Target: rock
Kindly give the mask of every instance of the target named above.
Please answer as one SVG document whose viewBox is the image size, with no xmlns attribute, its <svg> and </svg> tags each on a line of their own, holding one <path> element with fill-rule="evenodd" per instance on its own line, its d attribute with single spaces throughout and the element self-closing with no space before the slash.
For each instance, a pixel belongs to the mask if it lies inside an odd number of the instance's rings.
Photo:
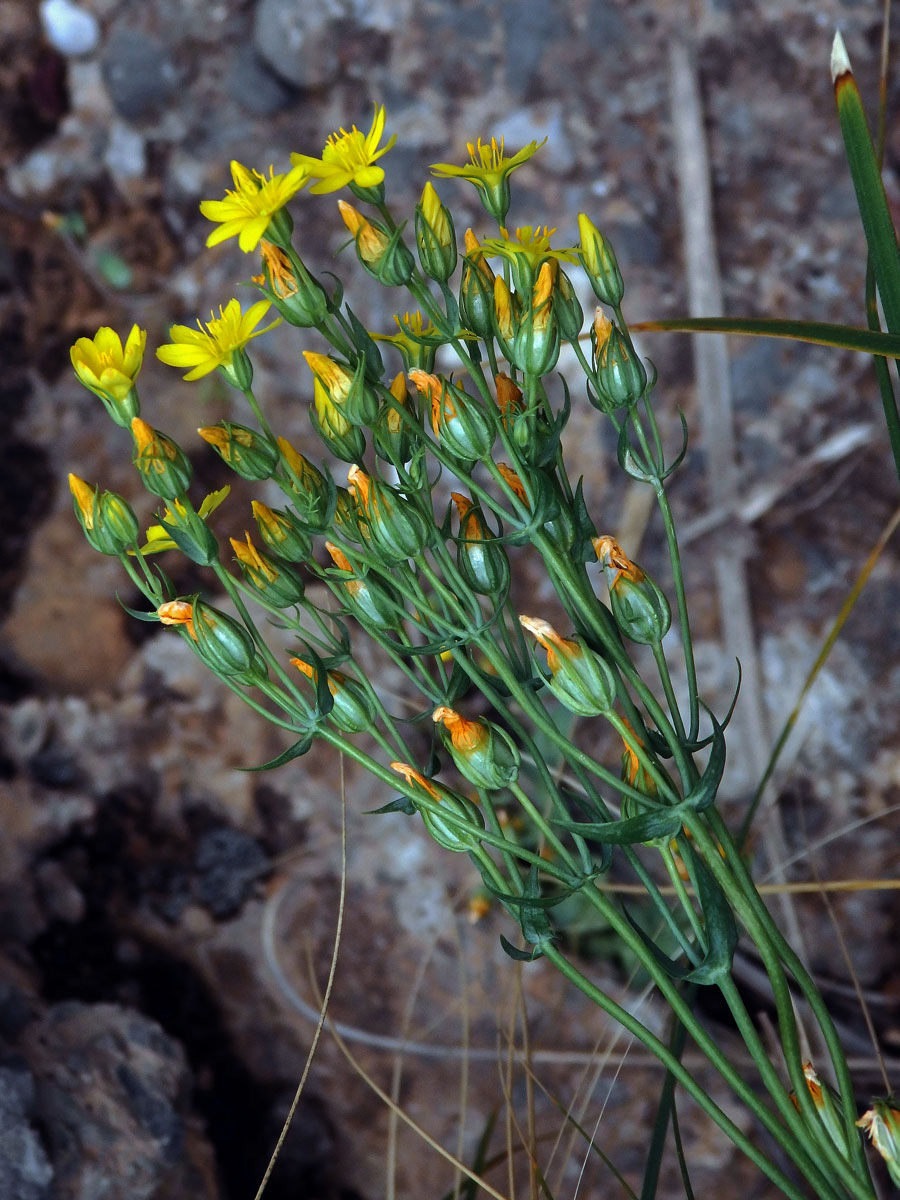
<svg viewBox="0 0 900 1200">
<path fill-rule="evenodd" d="M 177 81 L 177 72 L 174 63 L 162 43 L 157 39 L 138 30 L 121 28 L 111 34 L 104 52 L 104 76 L 112 101 L 120 115 L 128 120 L 136 120 L 156 115 L 163 108 Z"/>
<path fill-rule="evenodd" d="M 290 105 L 296 98 L 296 90 L 285 82 L 261 59 L 252 44 L 246 43 L 239 47 L 232 61 L 228 76 L 227 91 L 247 113 L 259 117 L 271 116 Z"/>
<path fill-rule="evenodd" d="M 54 1172 L 38 1135 L 31 1123 L 34 1111 L 35 1093 L 34 1080 L 25 1063 L 18 1062 L 0 1067 L 0 1195 L 19 1200 L 43 1200 L 49 1198 Z"/>
<path fill-rule="evenodd" d="M 95 16 L 70 0 L 43 0 L 39 9 L 41 22 L 45 35 L 52 46 L 67 58 L 89 54 L 98 48 L 100 38 L 100 26 Z"/>
<path fill-rule="evenodd" d="M 155 1022 L 134 1011 L 115 1005 L 66 1002 L 55 1005 L 25 1032 L 20 1046 L 31 1066 L 36 1082 L 36 1110 L 46 1134 L 55 1175 L 54 1196 L 62 1200 L 145 1200 L 168 1193 L 164 1188 L 172 1172 L 180 1167 L 185 1152 L 186 1124 L 181 1111 L 191 1083 L 183 1051 Z M 2 1194 L 17 1197 L 26 1195 L 13 1189 Z"/>
<path fill-rule="evenodd" d="M 195 865 L 197 873 L 196 886 L 197 899 L 219 920 L 235 915 L 244 902 L 257 879 L 266 872 L 268 865 L 266 855 L 256 840 L 237 830 L 224 825 L 207 831 L 198 838 Z"/>
<path fill-rule="evenodd" d="M 340 66 L 338 51 L 340 40 L 338 24 L 347 18 L 346 6 L 338 0 L 322 0 L 314 5 L 298 5 L 295 0 L 261 0 L 255 14 L 253 44 L 256 51 L 283 80 L 298 87 L 307 88 L 321 87 L 337 78 Z"/>
</svg>

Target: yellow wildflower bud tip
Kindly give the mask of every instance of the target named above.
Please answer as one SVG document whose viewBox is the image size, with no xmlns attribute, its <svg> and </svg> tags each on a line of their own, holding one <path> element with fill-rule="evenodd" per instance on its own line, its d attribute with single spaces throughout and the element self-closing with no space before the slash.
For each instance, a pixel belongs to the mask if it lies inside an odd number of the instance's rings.
<svg viewBox="0 0 900 1200">
<path fill-rule="evenodd" d="M 527 493 L 521 479 L 515 470 L 505 463 L 496 463 L 497 467 L 505 482 L 515 495 L 525 507 L 530 507 Z"/>
<path fill-rule="evenodd" d="M 245 531 L 245 543 L 231 537 L 230 541 L 236 558 L 248 583 L 256 590 L 263 599 L 279 609 L 291 607 L 303 598 L 304 588 L 302 580 L 286 563 L 275 564 L 270 558 L 259 551 L 253 543 L 250 533 Z"/>
<path fill-rule="evenodd" d="M 291 154 L 291 161 L 296 166 L 302 166 L 311 178 L 317 181 L 309 190 L 314 194 L 330 193 L 348 185 L 364 190 L 380 188 L 384 178 L 384 169 L 374 164 L 395 145 L 396 135 L 391 136 L 383 147 L 379 147 L 386 121 L 385 106 L 377 105 L 371 127 L 365 136 L 354 124 L 349 132 L 342 128 L 328 137 L 321 158 L 300 154 Z"/>
<path fill-rule="evenodd" d="M 442 724 L 449 732 L 453 748 L 463 754 L 470 754 L 484 746 L 489 739 L 489 732 L 484 722 L 465 718 L 458 712 L 447 706 L 440 706 L 433 711 L 432 718 L 435 724 Z"/>
<path fill-rule="evenodd" d="M 239 563 L 257 572 L 270 581 L 274 581 L 278 574 L 267 561 L 263 559 L 253 542 L 249 532 L 245 531 L 246 542 L 242 542 L 234 538 L 229 539 L 231 545 Z"/>
<path fill-rule="evenodd" d="M 147 334 L 135 324 L 130 331 L 123 347 L 119 334 L 109 327 L 101 327 L 93 338 L 82 337 L 75 342 L 70 351 L 71 362 L 79 381 L 102 400 L 110 415 L 117 424 L 126 427 L 139 410 L 135 389 L 136 379 L 141 369 Z"/>
<path fill-rule="evenodd" d="M 285 299 L 296 294 L 298 290 L 297 280 L 289 259 L 285 251 L 271 242 L 263 240 L 260 246 L 264 266 L 267 271 L 272 290 L 279 299 Z"/>
<path fill-rule="evenodd" d="M 485 254 L 477 237 L 471 229 L 467 229 L 464 236 L 464 244 L 467 258 L 471 261 L 487 283 L 493 286 L 494 273 L 487 262 Z"/>
<path fill-rule="evenodd" d="M 442 204 L 436 191 L 430 181 L 425 184 L 416 213 L 415 223 L 417 248 L 422 269 L 429 277 L 440 283 L 446 283 L 454 272 L 457 261 L 457 249 L 453 221 L 448 209 Z"/>
<path fill-rule="evenodd" d="M 494 281 L 494 308 L 495 328 L 498 338 L 505 343 L 512 343 L 516 330 L 516 325 L 513 307 L 513 298 L 509 288 L 502 276 L 497 276 Z"/>
<path fill-rule="evenodd" d="M 427 792 L 434 800 L 441 800 L 441 794 L 436 785 L 415 768 L 408 764 L 397 761 L 389 763 L 390 768 L 403 776 L 408 785 L 417 785 Z"/>
<path fill-rule="evenodd" d="M 332 403 L 340 406 L 348 397 L 353 381 L 353 374 L 329 357 L 319 353 L 307 351 L 303 351 L 303 356 L 312 372 L 325 388 Z"/>
<path fill-rule="evenodd" d="M 354 569 L 344 553 L 341 549 L 330 542 L 325 541 L 325 547 L 336 567 L 340 570 L 352 573 Z"/>
<path fill-rule="evenodd" d="M 398 405 L 404 408 L 408 408 L 408 394 L 405 375 L 400 371 L 391 382 L 389 390 L 391 395 Z M 388 408 L 386 415 L 386 421 L 388 432 L 393 435 L 398 435 L 404 430 L 404 423 L 400 414 L 394 408 Z"/>
<path fill-rule="evenodd" d="M 502 729 L 486 721 L 467 719 L 450 707 L 441 706 L 433 711 L 433 723 L 442 725 L 449 735 L 445 743 L 458 770 L 466 779 L 477 787 L 494 790 L 506 787 L 517 777 L 520 763 L 519 752 L 510 738 Z"/>
<path fill-rule="evenodd" d="M 246 253 L 255 250 L 263 236 L 271 228 L 285 242 L 290 235 L 290 222 L 278 222 L 277 218 L 286 205 L 307 181 L 308 173 L 304 167 L 296 166 L 288 173 L 275 175 L 273 165 L 268 179 L 258 171 L 249 169 L 236 161 L 231 161 L 231 170 L 234 188 L 226 190 L 224 199 L 203 201 L 200 205 L 200 214 L 220 226 L 207 237 L 206 245 L 210 247 L 237 236 L 240 249 Z"/>
<path fill-rule="evenodd" d="M 338 205 L 341 216 L 347 228 L 356 241 L 357 247 L 360 257 L 365 264 L 374 267 L 381 261 L 391 240 L 370 222 L 353 206 L 339 199 Z"/>
<path fill-rule="evenodd" d="M 900 1112 L 891 1101 L 882 1099 L 873 1101 L 873 1106 L 855 1124 L 867 1133 L 874 1147 L 883 1159 L 894 1185 L 900 1186 Z"/>
<path fill-rule="evenodd" d="M 95 502 L 98 490 L 76 475 L 69 473 L 68 478 L 69 486 L 80 514 L 85 530 L 91 530 L 94 526 Z"/>
<path fill-rule="evenodd" d="M 595 311 L 595 315 L 593 323 L 593 332 L 594 338 L 595 354 L 599 354 L 608 341 L 613 328 L 613 325 L 602 309 L 598 307 Z"/>
</svg>

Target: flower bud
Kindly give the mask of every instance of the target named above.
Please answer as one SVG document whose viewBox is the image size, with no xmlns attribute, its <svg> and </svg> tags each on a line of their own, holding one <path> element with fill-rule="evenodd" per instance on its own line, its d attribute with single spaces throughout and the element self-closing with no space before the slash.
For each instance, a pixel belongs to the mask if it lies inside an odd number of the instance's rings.
<svg viewBox="0 0 900 1200">
<path fill-rule="evenodd" d="M 374 721 L 366 695 L 359 683 L 344 676 L 340 671 L 326 671 L 327 685 L 334 702 L 329 714 L 335 725 L 343 732 L 351 734 L 361 733 L 373 727 Z M 318 673 L 310 664 L 295 656 L 289 662 L 314 683 L 318 680 Z"/>
<path fill-rule="evenodd" d="M 386 564 L 396 563 L 418 556 L 431 540 L 433 526 L 412 502 L 381 481 L 370 477 L 354 464 L 348 473 L 348 485 L 361 518 L 368 527 L 366 537 L 372 547 Z"/>
<path fill-rule="evenodd" d="M 479 809 L 473 802 L 426 777 L 410 765 L 393 761 L 389 766 L 405 778 L 408 786 L 432 803 L 440 806 L 440 811 L 416 804 L 428 832 L 438 845 L 452 852 L 470 852 L 478 847 L 479 839 L 476 829 L 484 829 L 484 819 Z M 468 829 L 460 825 L 459 820 L 474 828 Z M 413 803 L 417 803 L 414 794 Z"/>
<path fill-rule="evenodd" d="M 107 491 L 102 494 L 71 472 L 68 477 L 70 489 L 73 496 L 75 512 L 87 540 L 94 549 L 105 555 L 118 556 L 137 544 L 139 532 L 138 522 L 133 510 L 120 495 Z"/>
<path fill-rule="evenodd" d="M 287 481 L 294 495 L 294 503 L 301 521 L 312 529 L 319 532 L 324 531 L 329 515 L 329 492 L 324 476 L 283 437 L 278 437 L 278 445 L 284 465 L 287 469 Z"/>
<path fill-rule="evenodd" d="M 301 263 L 296 271 L 284 249 L 265 239 L 260 244 L 263 260 L 264 274 L 253 278 L 263 293 L 288 323 L 301 328 L 316 327 L 323 322 L 329 311 L 328 299 L 325 291 Z"/>
<path fill-rule="evenodd" d="M 611 580 L 609 584 L 610 606 L 616 623 L 623 634 L 639 644 L 659 644 L 671 625 L 671 610 L 665 594 L 638 566 L 629 559 L 613 537 L 605 536 L 591 540 L 599 561 L 604 565 Z"/>
<path fill-rule="evenodd" d="M 855 1123 L 867 1133 L 874 1147 L 884 1160 L 889 1174 L 895 1185 L 900 1187 L 900 1111 L 887 1100 L 875 1100 L 872 1107 Z"/>
<path fill-rule="evenodd" d="M 245 426 L 227 421 L 223 421 L 216 425 L 198 428 L 198 433 L 241 478 L 252 481 L 271 478 L 279 458 L 276 447 L 264 436 Z"/>
<path fill-rule="evenodd" d="M 277 608 L 289 608 L 301 601 L 305 590 L 303 582 L 299 576 L 287 563 L 274 561 L 255 547 L 249 533 L 245 531 L 246 542 L 241 542 L 231 537 L 230 541 L 243 574 L 248 583 L 265 602 Z"/>
<path fill-rule="evenodd" d="M 496 276 L 494 282 L 493 333 L 507 359 L 512 360 L 513 346 L 517 330 L 520 306 L 502 276 Z"/>
<path fill-rule="evenodd" d="M 205 519 L 228 494 L 228 489 L 224 489 L 224 493 L 214 493 L 206 498 L 198 511 L 177 499 L 172 499 L 160 519 L 160 524 L 147 529 L 147 544 L 140 549 L 142 554 L 161 552 L 176 547 L 193 562 L 202 566 L 209 566 L 218 561 L 219 554 L 217 541 Z"/>
<path fill-rule="evenodd" d="M 294 515 L 287 510 L 274 510 L 259 501 L 253 500 L 251 506 L 261 538 L 272 554 L 287 562 L 298 563 L 308 561 L 312 551 L 311 539 Z"/>
<path fill-rule="evenodd" d="M 412 255 L 402 241 L 402 229 L 388 230 L 378 223 L 370 222 L 352 206 L 343 201 L 338 201 L 339 210 L 346 226 L 354 238 L 359 259 L 366 270 L 382 283 L 391 286 L 403 285 L 409 281 L 415 269 L 415 262 Z"/>
<path fill-rule="evenodd" d="M 317 376 L 314 382 L 314 395 L 315 415 L 311 412 L 311 419 L 314 427 L 331 452 L 344 461 L 353 462 L 363 457 L 366 443 L 361 429 L 351 424 L 331 401 L 325 388 Z"/>
<path fill-rule="evenodd" d="M 533 288 L 531 308 L 519 323 L 511 349 L 511 360 L 523 373 L 539 376 L 553 370 L 559 357 L 560 341 L 553 296 L 556 265 L 552 260 L 547 260 L 541 267 Z"/>
<path fill-rule="evenodd" d="M 469 587 L 475 593 L 497 598 L 506 594 L 510 583 L 510 568 L 508 558 L 502 545 L 495 541 L 484 525 L 481 512 L 470 500 L 458 493 L 452 493 L 451 498 L 459 513 L 460 535 L 457 550 L 458 569 Z"/>
<path fill-rule="evenodd" d="M 133 463 L 141 473 L 145 489 L 164 499 L 171 500 L 186 493 L 192 477 L 191 465 L 177 444 L 159 431 L 154 429 L 137 416 L 130 423 L 134 441 Z"/>
<path fill-rule="evenodd" d="M 580 639 L 563 639 L 547 621 L 526 616 L 519 616 L 520 624 L 537 639 L 547 652 L 547 665 L 551 675 L 546 681 L 550 690 L 568 710 L 582 716 L 595 716 L 610 712 L 616 699 L 616 678 L 609 665 Z"/>
<path fill-rule="evenodd" d="M 330 542 L 326 542 L 325 547 L 337 568 L 351 576 L 342 582 L 350 611 L 361 621 L 378 627 L 395 628 L 399 623 L 399 601 L 393 591 L 385 584 L 375 579 L 358 575 L 353 567 L 341 550 Z"/>
<path fill-rule="evenodd" d="M 808 1090 L 818 1115 L 832 1142 L 842 1155 L 849 1160 L 850 1156 L 845 1127 L 839 1107 L 839 1098 L 828 1084 L 820 1079 L 811 1062 L 806 1062 L 803 1067 L 803 1071 Z M 800 1108 L 793 1091 L 790 1096 L 796 1108 Z M 862 1126 L 863 1119 L 856 1124 Z"/>
<path fill-rule="evenodd" d="M 419 260 L 425 274 L 439 283 L 446 283 L 454 272 L 458 256 L 453 221 L 450 212 L 441 202 L 432 184 L 429 180 L 425 185 L 420 201 L 416 208 L 415 226 Z"/>
<path fill-rule="evenodd" d="M 578 221 L 581 247 L 579 257 L 596 296 L 603 303 L 615 309 L 620 305 L 624 294 L 624 285 L 613 248 L 585 214 L 578 214 Z"/>
<path fill-rule="evenodd" d="M 253 639 L 245 627 L 227 614 L 213 607 L 195 596 L 191 602 L 177 601 L 162 605 L 157 611 L 164 624 L 184 624 L 195 642 L 198 654 L 218 676 L 244 676 L 253 671 L 256 655 Z"/>
<path fill-rule="evenodd" d="M 136 379 L 141 367 L 147 334 L 135 324 L 130 331 L 124 347 L 118 334 L 109 327 L 100 327 L 93 339 L 79 338 L 70 350 L 72 364 L 79 381 L 89 390 L 100 398 L 112 419 L 119 425 L 127 428 L 140 411 L 136 388 Z"/>
<path fill-rule="evenodd" d="M 559 509 L 555 496 L 553 484 L 544 472 L 537 470 L 524 471 L 528 484 L 527 489 L 519 473 L 503 462 L 497 462 L 496 467 L 504 481 L 519 501 L 532 516 L 532 520 L 528 522 L 529 528 L 536 523 L 544 525 L 558 517 Z"/>
<path fill-rule="evenodd" d="M 396 464 L 408 462 L 418 441 L 411 427 L 411 421 L 404 419 L 399 410 L 387 402 L 382 408 L 374 434 L 374 444 L 376 453 L 391 463 Z M 390 386 L 390 393 L 396 406 L 413 417 L 410 407 L 406 379 L 403 373 L 397 373 Z"/>
<path fill-rule="evenodd" d="M 344 419 L 353 425 L 364 426 L 371 425 L 378 413 L 379 403 L 376 394 L 365 378 L 365 360 L 361 357 L 355 370 L 351 371 L 349 367 L 319 353 L 304 351 L 303 355 L 330 402 L 340 413 Z"/>
<path fill-rule="evenodd" d="M 584 312 L 571 281 L 563 270 L 559 269 L 557 273 L 554 301 L 555 311 L 561 337 L 570 342 L 576 341 L 580 336 L 584 320 Z"/>
<path fill-rule="evenodd" d="M 615 325 L 609 322 L 598 310 L 598 319 L 594 326 L 595 337 L 594 374 L 599 403 L 594 405 L 606 413 L 622 407 L 630 407 L 639 400 L 647 385 L 647 373 L 632 344 Z"/>
<path fill-rule="evenodd" d="M 467 394 L 464 389 L 440 377 L 414 369 L 409 376 L 422 395 L 431 400 L 431 421 L 433 432 L 443 448 L 456 457 L 468 461 L 485 459 L 489 454 L 495 438 L 495 427 L 491 416 L 480 402 Z"/>
<path fill-rule="evenodd" d="M 517 779 L 520 763 L 520 755 L 511 738 L 500 728 L 484 720 L 469 720 L 448 706 L 439 706 L 432 714 L 434 723 L 443 725 L 442 739 L 461 775 L 477 787 L 492 790 L 504 788 Z"/>
<path fill-rule="evenodd" d="M 463 326 L 485 341 L 493 337 L 494 323 L 494 275 L 472 230 L 467 230 L 465 236 L 466 257 L 463 262 L 459 298 L 460 319 Z"/>
</svg>

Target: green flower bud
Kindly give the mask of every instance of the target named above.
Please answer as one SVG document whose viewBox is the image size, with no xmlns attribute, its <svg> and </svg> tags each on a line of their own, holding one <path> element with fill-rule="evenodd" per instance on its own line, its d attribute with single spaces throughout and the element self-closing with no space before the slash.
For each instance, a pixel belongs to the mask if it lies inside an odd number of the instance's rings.
<svg viewBox="0 0 900 1200">
<path fill-rule="evenodd" d="M 466 256 L 463 261 L 459 298 L 460 319 L 462 326 L 487 342 L 494 334 L 494 276 L 477 239 L 471 230 L 467 230 L 465 236 Z"/>
<path fill-rule="evenodd" d="M 620 571 L 610 586 L 610 606 L 617 625 L 623 634 L 631 640 L 642 644 L 657 645 L 669 630 L 671 623 L 671 610 L 665 594 L 640 568 L 632 565 L 631 571 Z"/>
<path fill-rule="evenodd" d="M 310 411 L 311 420 L 314 427 L 331 452 L 344 461 L 352 463 L 362 458 L 365 452 L 366 443 L 362 430 L 346 419 L 341 412 L 331 401 L 325 388 L 317 377 L 314 386 L 314 399 L 315 409 Z"/>
<path fill-rule="evenodd" d="M 325 291 L 301 263 L 296 271 L 284 249 L 267 240 L 263 240 L 260 245 L 263 257 L 264 275 L 254 278 L 264 295 L 268 298 L 287 322 L 299 328 L 316 327 L 323 322 L 329 311 L 328 299 Z"/>
<path fill-rule="evenodd" d="M 399 622 L 398 612 L 399 597 L 388 585 L 367 575 L 358 574 L 342 551 L 330 542 L 326 542 L 325 547 L 337 568 L 351 576 L 343 581 L 344 592 L 349 610 L 362 622 L 385 628 L 395 628 Z"/>
<path fill-rule="evenodd" d="M 420 202 L 416 208 L 415 226 L 419 261 L 425 274 L 439 283 L 446 283 L 454 272 L 458 255 L 451 212 L 442 204 L 435 189 L 430 181 L 425 184 Z"/>
<path fill-rule="evenodd" d="M 576 341 L 580 336 L 584 320 L 584 313 L 571 281 L 563 270 L 559 269 L 557 273 L 556 286 L 554 293 L 554 304 L 560 335 L 565 340 L 571 342 Z"/>
<path fill-rule="evenodd" d="M 259 501 L 253 500 L 251 505 L 260 535 L 269 550 L 280 559 L 293 563 L 306 562 L 312 553 L 312 543 L 309 535 L 291 512 L 284 510 L 274 510 Z"/>
<path fill-rule="evenodd" d="M 304 350 L 304 356 L 322 389 L 330 405 L 339 412 L 346 422 L 356 426 L 370 426 L 378 415 L 379 401 L 374 390 L 367 381 L 364 356 L 360 358 L 354 370 L 325 355 Z"/>
<path fill-rule="evenodd" d="M 476 786 L 489 790 L 505 788 L 518 777 L 521 756 L 511 738 L 500 728 L 486 721 L 467 719 L 451 708 L 441 705 L 433 712 L 433 721 L 443 725 L 442 739 L 461 775 Z"/>
<path fill-rule="evenodd" d="M 294 495 L 294 503 L 301 521 L 315 531 L 319 532 L 324 531 L 329 515 L 329 488 L 323 475 L 284 438 L 278 437 L 278 445 L 284 465 L 287 469 L 287 482 Z"/>
<path fill-rule="evenodd" d="M 553 261 L 545 261 L 541 268 L 533 288 L 531 308 L 518 325 L 511 350 L 511 361 L 526 374 L 539 376 L 552 371 L 558 359 L 560 346 L 559 326 L 556 317 L 553 296 L 556 265 Z"/>
<path fill-rule="evenodd" d="M 615 308 L 620 305 L 624 294 L 624 285 L 613 248 L 585 214 L 579 214 L 578 219 L 581 247 L 579 257 L 597 298 L 603 303 Z"/>
<path fill-rule="evenodd" d="M 105 555 L 116 556 L 135 546 L 138 540 L 139 528 L 137 518 L 128 503 L 119 495 L 108 491 L 100 495 L 97 490 L 75 475 L 69 474 L 69 485 L 73 496 L 75 512 L 87 540 L 94 549 Z"/>
<path fill-rule="evenodd" d="M 192 610 L 190 620 L 198 654 L 216 674 L 224 676 L 239 676 L 251 671 L 254 667 L 256 651 L 253 639 L 245 627 L 233 618 L 195 596 L 190 603 Z"/>
<path fill-rule="evenodd" d="M 418 556 L 431 540 L 434 528 L 415 504 L 381 481 L 370 477 L 355 464 L 348 473 L 349 487 L 359 515 L 361 533 L 385 563 L 396 563 Z"/>
<path fill-rule="evenodd" d="M 305 590 L 303 582 L 298 575 L 286 562 L 275 562 L 256 548 L 249 533 L 245 533 L 246 542 L 230 539 L 236 558 L 247 581 L 263 600 L 277 608 L 288 608 L 302 600 Z"/>
<path fill-rule="evenodd" d="M 370 222 L 352 206 L 343 201 L 337 203 L 343 220 L 354 238 L 359 259 L 366 270 L 382 283 L 388 286 L 398 286 L 408 283 L 415 269 L 415 261 L 411 253 L 402 241 L 402 228 L 390 231 L 377 222 Z"/>
<path fill-rule="evenodd" d="M 519 616 L 520 624 L 534 636 L 547 652 L 547 664 L 550 674 L 546 682 L 549 689 L 568 710 L 582 716 L 595 716 L 610 712 L 616 700 L 616 678 L 609 665 L 580 639 L 563 639 L 547 621 L 526 616 Z"/>
<path fill-rule="evenodd" d="M 279 459 L 277 448 L 264 436 L 245 426 L 227 421 L 223 421 L 214 426 L 198 428 L 198 433 L 241 478 L 252 481 L 260 481 L 271 477 Z"/>
<path fill-rule="evenodd" d="M 404 776 L 409 786 L 429 802 L 431 806 L 416 804 L 428 832 L 438 845 L 452 852 L 470 852 L 479 846 L 479 838 L 474 829 L 484 829 L 484 819 L 480 810 L 473 802 L 428 778 L 407 764 L 392 761 L 391 768 Z M 454 821 L 453 817 L 476 828 L 471 830 L 462 827 Z M 440 806 L 437 810 L 432 805 Z"/>
<path fill-rule="evenodd" d="M 598 309 L 592 332 L 592 344 L 594 351 L 594 380 L 597 387 L 599 403 L 594 405 L 607 413 L 622 407 L 630 407 L 642 396 L 647 384 L 647 373 L 629 340 Z"/>
<path fill-rule="evenodd" d="M 867 1133 L 874 1147 L 884 1160 L 889 1174 L 894 1184 L 900 1187 L 900 1111 L 888 1100 L 875 1100 L 872 1108 L 857 1121 L 857 1125 Z"/>
<path fill-rule="evenodd" d="M 327 684 L 334 701 L 329 717 L 342 732 L 352 734 L 361 733 L 373 727 L 374 719 L 365 692 L 357 682 L 348 678 L 338 671 L 327 671 Z M 317 679 L 317 671 L 303 659 L 291 658 L 289 662 L 315 683 Z"/>
<path fill-rule="evenodd" d="M 510 583 L 510 570 L 509 561 L 503 546 L 495 541 L 484 525 L 481 512 L 470 500 L 458 493 L 452 493 L 451 498 L 458 510 L 460 526 L 460 538 L 457 549 L 457 562 L 460 572 L 471 590 L 476 593 L 496 598 L 505 595 Z"/>
<path fill-rule="evenodd" d="M 246 392 L 252 387 L 253 369 L 250 358 L 243 347 L 239 347 L 233 350 L 230 360 L 219 364 L 219 369 L 228 382 L 239 391 Z"/>
<path fill-rule="evenodd" d="M 456 457 L 468 461 L 485 459 L 490 453 L 496 436 L 496 419 L 481 402 L 468 395 L 464 389 L 440 377 L 414 369 L 409 375 L 423 396 L 431 401 L 431 423 L 434 434 L 443 448 Z"/>
<path fill-rule="evenodd" d="M 404 373 L 398 373 L 390 385 L 390 393 L 393 399 L 393 404 L 387 403 L 382 407 L 377 424 L 374 430 L 374 448 L 379 456 L 396 465 L 407 462 L 411 459 L 415 446 L 421 441 L 416 436 L 409 421 L 405 420 L 395 405 L 413 417 Z"/>
<path fill-rule="evenodd" d="M 141 474 L 145 488 L 152 493 L 164 499 L 171 500 L 186 493 L 192 479 L 192 469 L 189 461 L 175 442 L 150 426 L 139 417 L 135 417 L 130 424 L 135 443 L 133 462 Z"/>
</svg>

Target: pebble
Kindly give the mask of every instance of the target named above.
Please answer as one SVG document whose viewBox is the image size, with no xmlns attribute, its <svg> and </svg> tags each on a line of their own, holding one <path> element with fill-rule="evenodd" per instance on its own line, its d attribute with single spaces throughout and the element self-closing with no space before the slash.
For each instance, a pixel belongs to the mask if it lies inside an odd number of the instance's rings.
<svg viewBox="0 0 900 1200">
<path fill-rule="evenodd" d="M 100 26 L 95 16 L 70 0 L 43 0 L 39 8 L 41 22 L 46 38 L 57 51 L 67 57 L 76 57 L 89 54 L 96 50 L 100 41 Z"/>
<path fill-rule="evenodd" d="M 322 0 L 316 5 L 298 5 L 295 0 L 261 0 L 256 10 L 254 23 L 253 44 L 257 52 L 282 79 L 295 86 L 304 88 L 321 87 L 337 78 L 340 65 L 338 53 L 339 40 L 337 23 L 346 17 L 345 6 L 332 0 Z"/>
<path fill-rule="evenodd" d="M 164 106 L 177 82 L 177 71 L 163 44 L 157 39 L 138 30 L 117 29 L 109 38 L 104 53 L 104 75 L 107 88 L 116 110 L 125 120 L 136 120 L 156 115 Z"/>
<path fill-rule="evenodd" d="M 272 116 L 288 106 L 297 95 L 296 90 L 281 79 L 259 55 L 251 44 L 245 42 L 235 53 L 229 70 L 227 91 L 247 113 L 259 117 Z"/>
</svg>

